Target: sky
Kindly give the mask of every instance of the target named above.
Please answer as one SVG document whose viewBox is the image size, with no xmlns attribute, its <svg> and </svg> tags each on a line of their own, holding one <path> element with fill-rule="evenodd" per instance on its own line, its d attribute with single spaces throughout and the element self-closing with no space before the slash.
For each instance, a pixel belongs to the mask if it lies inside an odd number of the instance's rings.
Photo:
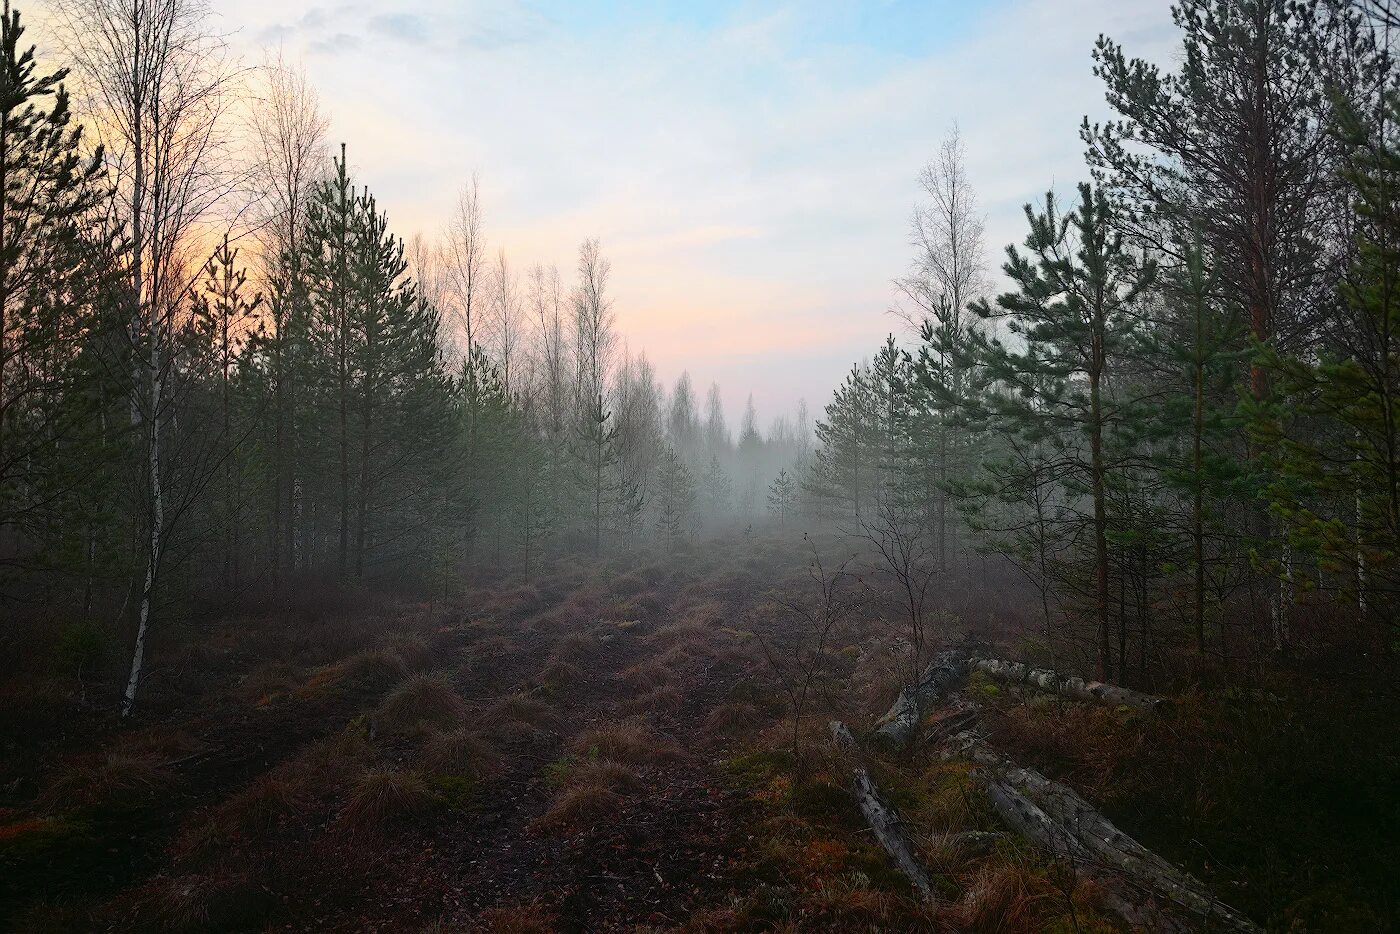
<svg viewBox="0 0 1400 934">
<path fill-rule="evenodd" d="M 763 424 L 805 399 L 817 414 L 852 363 L 871 355 L 887 332 L 900 330 L 892 284 L 910 265 L 909 224 L 920 169 L 956 123 L 966 146 L 968 171 L 986 217 L 989 267 L 999 268 L 1004 246 L 1025 236 L 1022 205 L 1051 187 L 1067 193 L 1086 175 L 1077 131 L 1082 117 L 1106 117 L 1102 89 L 1091 72 L 1090 50 L 1101 31 L 1124 43 L 1130 53 L 1169 62 L 1173 41 L 1168 0 L 804 0 L 790 3 L 528 2 L 521 0 L 399 0 L 393 3 L 287 0 L 212 0 L 222 28 L 244 60 L 257 62 L 270 48 L 303 65 L 331 119 L 330 142 L 347 142 L 352 170 L 374 191 L 400 235 L 438 235 L 461 186 L 474 171 L 480 178 L 487 236 L 521 272 L 534 262 L 556 263 L 571 280 L 579 241 L 598 236 L 610 261 L 617 322 L 632 351 L 645 350 L 668 385 L 686 368 L 702 394 L 713 379 L 722 387 L 732 427 L 751 392 Z"/>
</svg>

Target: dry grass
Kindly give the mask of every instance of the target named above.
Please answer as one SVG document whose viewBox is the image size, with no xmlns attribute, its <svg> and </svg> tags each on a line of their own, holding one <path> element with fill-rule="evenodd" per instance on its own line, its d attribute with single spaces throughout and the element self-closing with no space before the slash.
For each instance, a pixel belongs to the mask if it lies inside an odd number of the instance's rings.
<svg viewBox="0 0 1400 934">
<path fill-rule="evenodd" d="M 564 636 L 556 642 L 551 657 L 552 661 L 557 662 L 576 663 L 586 661 L 597 656 L 601 649 L 601 643 L 592 635 L 584 633 L 574 632 Z"/>
<path fill-rule="evenodd" d="M 513 906 L 497 907 L 484 912 L 466 929 L 471 934 L 553 934 L 557 929 L 557 919 L 554 913 L 537 902 Z"/>
<path fill-rule="evenodd" d="M 632 764 L 647 764 L 672 760 L 681 756 L 681 750 L 673 740 L 656 732 L 645 724 L 634 720 L 591 729 L 580 734 L 570 744 L 570 749 L 577 755 Z"/>
<path fill-rule="evenodd" d="M 536 697 L 524 694 L 513 694 L 499 700 L 483 713 L 480 720 L 487 735 L 505 741 L 531 738 L 553 725 L 554 719 L 549 707 Z"/>
<path fill-rule="evenodd" d="M 652 656 L 625 669 L 616 676 L 616 682 L 635 691 L 642 691 L 672 684 L 675 679 L 675 673 L 657 658 Z"/>
<path fill-rule="evenodd" d="M 173 785 L 176 780 L 165 764 L 165 758 L 156 752 L 101 752 L 83 757 L 70 764 L 52 785 L 45 797 L 49 805 L 122 806 L 147 802 Z"/>
<path fill-rule="evenodd" d="M 538 676 L 538 682 L 555 689 L 568 687 L 579 683 L 584 680 L 584 673 L 580 668 L 570 662 L 557 660 L 550 663 Z"/>
<path fill-rule="evenodd" d="M 161 880 L 138 902 L 137 913 L 144 923 L 141 928 L 171 931 L 203 931 L 254 926 L 256 921 L 268 908 L 265 895 L 245 874 L 217 872 L 208 874 L 185 875 Z"/>
<path fill-rule="evenodd" d="M 616 791 L 604 785 L 592 784 L 570 786 L 562 790 L 545 813 L 531 824 L 532 828 L 545 830 L 560 829 L 576 829 L 591 826 L 615 813 L 620 796 Z"/>
<path fill-rule="evenodd" d="M 478 780 L 490 777 L 499 773 L 501 766 L 500 756 L 487 741 L 466 729 L 458 728 L 451 731 L 432 733 L 422 747 L 420 760 L 424 768 L 434 774 L 465 775 Z"/>
<path fill-rule="evenodd" d="M 402 735 L 427 728 L 448 729 L 462 722 L 467 714 L 467 707 L 450 680 L 444 674 L 414 674 L 389 694 L 373 718 L 376 727 L 392 735 Z"/>
<path fill-rule="evenodd" d="M 998 864 L 980 868 L 967 888 L 958 907 L 959 919 L 967 930 L 984 934 L 1029 934 L 1044 930 L 1042 914 L 1050 895 L 1046 892 L 1043 881 L 1029 876 L 1021 867 L 1013 864 Z"/>
<path fill-rule="evenodd" d="M 664 713 L 675 713 L 684 705 L 685 697 L 681 691 L 672 686 L 661 686 L 624 702 L 621 706 L 622 712 L 629 714 Z"/>
<path fill-rule="evenodd" d="M 711 736 L 720 736 L 733 733 L 743 734 L 751 732 L 760 724 L 767 720 L 753 704 L 740 702 L 723 704 L 713 709 L 706 718 L 704 729 Z"/>
<path fill-rule="evenodd" d="M 372 832 L 409 821 L 427 812 L 435 804 L 435 798 L 420 776 L 412 772 L 387 767 L 365 769 L 356 782 L 341 816 L 347 826 L 356 832 Z"/>
<path fill-rule="evenodd" d="M 301 812 L 306 804 L 300 787 L 286 776 L 270 772 L 255 779 L 246 787 L 218 807 L 214 819 L 230 832 L 256 838 L 266 836 L 283 821 Z"/>
<path fill-rule="evenodd" d="M 372 691 L 386 690 L 407 676 L 409 669 L 403 659 L 390 648 L 367 649 L 357 653 L 335 668 L 345 683 L 361 689 Z"/>
</svg>

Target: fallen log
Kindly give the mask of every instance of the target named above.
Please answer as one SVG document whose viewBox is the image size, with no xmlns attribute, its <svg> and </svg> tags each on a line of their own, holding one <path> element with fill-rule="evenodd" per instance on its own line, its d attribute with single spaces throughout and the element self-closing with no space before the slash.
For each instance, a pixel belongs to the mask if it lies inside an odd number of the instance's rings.
<svg viewBox="0 0 1400 934">
<path fill-rule="evenodd" d="M 1031 685 L 1044 691 L 1077 700 L 1113 706 L 1126 706 L 1152 713 L 1164 712 L 1171 702 L 1165 698 L 1102 682 L 1085 680 L 1077 677 L 1064 676 L 1050 669 L 1033 668 L 1022 663 L 987 657 L 971 658 L 968 666 L 970 671 L 980 671 L 1003 683 Z"/>
<path fill-rule="evenodd" d="M 963 753 L 980 766 L 976 773 L 985 783 L 993 806 L 1008 826 L 1053 855 L 1071 860 L 1097 878 L 1128 883 L 1142 897 L 1131 899 L 1116 891 L 1110 905 L 1133 924 L 1150 923 L 1151 930 L 1171 930 L 1172 924 L 1153 899 L 1160 899 L 1198 918 L 1249 934 L 1262 934 L 1262 929 L 1241 913 L 1215 898 L 1199 880 L 1134 840 L 1070 788 L 1049 779 L 1037 771 L 1015 765 L 966 732 L 954 738 Z"/>
<path fill-rule="evenodd" d="M 896 866 L 909 880 L 927 902 L 936 902 L 936 896 L 926 869 L 915 855 L 913 847 L 904 829 L 903 821 L 897 811 L 882 800 L 878 788 L 866 769 L 857 763 L 852 770 L 852 791 L 867 823 L 877 840 Z M 829 726 L 833 741 L 837 747 L 858 754 L 859 748 L 854 737 L 844 723 L 833 720 Z"/>
<path fill-rule="evenodd" d="M 874 738 L 887 747 L 898 749 L 906 748 L 913 739 L 923 712 L 934 702 L 960 684 L 967 672 L 967 653 L 957 650 L 949 650 L 938 655 L 925 670 L 916 684 L 903 688 L 891 708 L 880 721 L 873 734 Z"/>
</svg>

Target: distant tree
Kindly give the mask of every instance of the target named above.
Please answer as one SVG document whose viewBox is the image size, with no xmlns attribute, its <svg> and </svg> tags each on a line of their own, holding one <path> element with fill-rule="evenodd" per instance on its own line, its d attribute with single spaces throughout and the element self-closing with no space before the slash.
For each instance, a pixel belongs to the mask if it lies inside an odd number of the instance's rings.
<svg viewBox="0 0 1400 934">
<path fill-rule="evenodd" d="M 787 518 L 794 508 L 797 491 L 797 482 L 785 469 L 781 469 L 768 490 L 768 507 L 770 512 L 778 517 L 781 525 L 785 526 Z"/>
<path fill-rule="evenodd" d="M 693 527 L 693 509 L 696 497 L 695 485 L 689 470 L 673 448 L 667 445 L 661 448 L 658 465 L 655 489 L 656 520 L 657 530 L 666 540 L 669 549 L 674 550 L 677 544 Z"/>
</svg>

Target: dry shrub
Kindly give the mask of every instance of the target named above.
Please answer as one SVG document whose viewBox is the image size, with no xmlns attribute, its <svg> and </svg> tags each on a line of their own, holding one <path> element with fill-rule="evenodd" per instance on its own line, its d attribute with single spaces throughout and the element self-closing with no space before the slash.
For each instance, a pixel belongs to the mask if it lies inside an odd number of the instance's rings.
<svg viewBox="0 0 1400 934">
<path fill-rule="evenodd" d="M 208 874 L 187 875 L 160 880 L 137 905 L 138 916 L 144 921 L 143 928 L 176 931 L 203 931 L 254 926 L 258 918 L 266 912 L 268 906 L 265 892 L 245 875 L 238 873 L 217 872 Z"/>
<path fill-rule="evenodd" d="M 631 791 L 640 788 L 642 783 L 639 775 L 626 764 L 608 759 L 588 759 L 575 764 L 569 769 L 565 782 L 566 787 L 576 787 L 595 786 L 617 792 Z"/>
<path fill-rule="evenodd" d="M 537 902 L 493 908 L 482 913 L 468 928 L 469 934 L 553 934 L 556 930 L 556 915 Z"/>
<path fill-rule="evenodd" d="M 389 767 L 367 768 L 356 781 L 341 817 L 351 829 L 357 832 L 373 832 L 408 821 L 427 812 L 435 802 L 434 796 L 421 777 L 414 773 Z"/>
<path fill-rule="evenodd" d="M 577 755 L 626 763 L 641 764 L 667 761 L 680 757 L 680 749 L 673 740 L 656 732 L 643 723 L 632 720 L 588 730 L 582 733 L 571 742 L 570 748 Z"/>
<path fill-rule="evenodd" d="M 425 727 L 450 728 L 462 722 L 467 714 L 467 706 L 445 674 L 414 674 L 389 694 L 374 717 L 375 726 L 393 735 L 402 735 Z"/>
<path fill-rule="evenodd" d="M 166 766 L 164 757 L 154 752 L 108 752 L 83 756 L 68 766 L 55 782 L 45 797 L 48 803 L 56 805 L 104 805 L 121 806 L 146 802 L 173 785 L 176 780 Z"/>
<path fill-rule="evenodd" d="M 501 766 L 500 757 L 488 742 L 468 730 L 459 729 L 431 734 L 423 745 L 420 760 L 425 769 L 435 774 L 462 774 L 478 780 L 497 774 Z"/>
<path fill-rule="evenodd" d="M 294 759 L 282 766 L 278 771 L 292 787 L 320 792 L 334 792 L 346 787 L 357 777 L 375 755 L 361 729 L 351 727 L 313 743 Z"/>
</svg>

